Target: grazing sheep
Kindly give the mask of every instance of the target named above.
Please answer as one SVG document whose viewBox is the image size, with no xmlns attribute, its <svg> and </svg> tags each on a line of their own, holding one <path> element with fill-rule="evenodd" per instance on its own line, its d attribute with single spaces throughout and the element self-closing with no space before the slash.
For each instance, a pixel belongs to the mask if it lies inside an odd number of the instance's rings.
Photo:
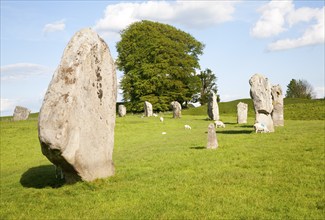
<svg viewBox="0 0 325 220">
<path fill-rule="evenodd" d="M 153 113 L 153 116 L 155 117 L 159 116 L 155 113 Z"/>
<path fill-rule="evenodd" d="M 164 120 L 164 118 L 162 117 L 160 117 L 160 121 L 163 122 Z"/>
<path fill-rule="evenodd" d="M 184 128 L 187 129 L 191 130 L 191 126 L 189 125 L 184 125 Z"/>
<path fill-rule="evenodd" d="M 258 132 L 262 133 L 267 133 L 271 132 L 269 130 L 264 124 L 260 123 L 256 123 L 254 124 L 254 128 L 257 134 Z"/>
<path fill-rule="evenodd" d="M 168 134 L 166 132 L 162 132 L 162 135 Z"/>
<path fill-rule="evenodd" d="M 215 121 L 215 125 L 217 128 L 222 127 L 220 128 L 225 128 L 226 127 L 224 123 L 221 121 Z"/>
</svg>

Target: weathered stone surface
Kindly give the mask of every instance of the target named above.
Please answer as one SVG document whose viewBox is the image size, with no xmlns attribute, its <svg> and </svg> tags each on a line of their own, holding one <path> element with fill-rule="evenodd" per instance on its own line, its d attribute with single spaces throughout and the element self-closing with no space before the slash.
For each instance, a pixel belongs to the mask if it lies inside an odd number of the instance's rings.
<svg viewBox="0 0 325 220">
<path fill-rule="evenodd" d="M 172 101 L 174 102 L 171 102 L 171 106 L 173 111 L 173 118 L 181 118 L 181 111 L 182 109 L 180 103 L 176 101 Z"/>
<path fill-rule="evenodd" d="M 218 121 L 219 119 L 219 110 L 217 101 L 217 97 L 215 93 L 211 91 L 211 93 L 209 97 L 208 104 L 208 115 L 211 120 Z"/>
<path fill-rule="evenodd" d="M 90 181 L 100 178 L 104 178 L 114 174 L 114 167 L 112 158 L 114 143 L 114 134 L 116 111 L 116 76 L 114 63 L 107 45 L 95 32 L 90 29 L 82 29 L 73 36 L 65 49 L 60 64 L 54 74 L 47 91 L 39 114 L 39 118 L 38 129 L 42 152 L 51 162 L 60 167 L 61 167 L 67 182 L 74 182 L 78 180 Z"/>
<path fill-rule="evenodd" d="M 24 107 L 20 106 L 16 106 L 14 110 L 13 117 L 13 119 L 14 121 L 27 120 L 31 111 L 28 109 Z"/>
<path fill-rule="evenodd" d="M 237 122 L 238 124 L 242 124 L 247 123 L 247 116 L 248 108 L 248 104 L 241 102 L 240 101 L 237 105 Z"/>
<path fill-rule="evenodd" d="M 280 85 L 273 85 L 271 89 L 273 104 L 273 111 L 271 115 L 273 120 L 274 126 L 284 126 L 284 108 L 283 95 L 282 90 Z"/>
<path fill-rule="evenodd" d="M 267 127 L 270 132 L 274 132 L 274 127 L 273 122 L 271 116 L 271 114 L 273 110 L 272 99 L 271 90 L 271 86 L 267 78 L 260 74 L 255 74 L 250 78 L 249 83 L 251 87 L 250 92 L 251 98 L 253 99 L 255 114 L 256 112 L 256 118 L 255 122 L 258 123 L 263 123 Z"/>
<path fill-rule="evenodd" d="M 208 127 L 208 134 L 207 149 L 214 149 L 218 148 L 218 143 L 216 134 L 215 127 L 214 123 L 210 123 Z"/>
<path fill-rule="evenodd" d="M 153 116 L 153 111 L 152 104 L 150 102 L 146 101 L 144 103 L 144 115 L 145 117 L 149 117 Z"/>
<path fill-rule="evenodd" d="M 126 107 L 123 105 L 119 105 L 118 108 L 118 114 L 120 117 L 124 117 L 126 114 Z"/>
</svg>

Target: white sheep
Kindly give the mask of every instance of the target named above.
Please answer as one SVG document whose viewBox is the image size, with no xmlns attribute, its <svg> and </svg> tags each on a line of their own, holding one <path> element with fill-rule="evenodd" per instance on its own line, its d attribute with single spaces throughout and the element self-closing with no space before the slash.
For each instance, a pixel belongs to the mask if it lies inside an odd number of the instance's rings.
<svg viewBox="0 0 325 220">
<path fill-rule="evenodd" d="M 184 128 L 187 129 L 191 130 L 191 126 L 186 124 L 185 126 L 184 124 Z"/>
<path fill-rule="evenodd" d="M 162 117 L 160 117 L 160 121 L 163 122 L 164 120 L 164 118 Z"/>
<path fill-rule="evenodd" d="M 153 113 L 153 116 L 155 117 L 159 116 L 155 113 Z"/>
<path fill-rule="evenodd" d="M 254 124 L 254 128 L 257 134 L 259 132 L 264 133 L 268 133 L 270 132 L 266 126 L 267 125 L 265 125 L 262 123 L 256 123 Z"/>
<path fill-rule="evenodd" d="M 226 127 L 224 123 L 221 121 L 216 121 L 214 122 L 216 127 L 219 128 L 219 127 L 224 128 Z"/>
</svg>

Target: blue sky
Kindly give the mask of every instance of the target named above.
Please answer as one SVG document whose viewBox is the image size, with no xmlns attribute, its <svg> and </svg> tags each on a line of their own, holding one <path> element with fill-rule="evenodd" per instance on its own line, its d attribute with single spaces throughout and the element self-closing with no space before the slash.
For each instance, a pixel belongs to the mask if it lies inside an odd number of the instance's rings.
<svg viewBox="0 0 325 220">
<path fill-rule="evenodd" d="M 1 1 L 1 115 L 12 115 L 15 105 L 21 105 L 27 107 L 34 112 L 38 112 L 48 85 L 56 68 L 59 64 L 64 49 L 73 34 L 84 27 L 91 27 L 101 35 L 109 46 L 113 59 L 117 57 L 115 46 L 116 42 L 120 40 L 118 32 L 133 22 L 145 19 L 169 24 L 186 31 L 205 44 L 204 54 L 200 58 L 201 69 L 210 68 L 217 77 L 218 92 L 222 101 L 228 101 L 240 98 L 249 98 L 249 88 L 248 80 L 253 74 L 260 73 L 268 77 L 272 84 L 281 84 L 284 94 L 291 79 L 305 79 L 312 85 L 318 98 L 325 96 L 324 89 L 324 1 L 192 1 L 38 1 Z M 118 72 L 118 79 L 122 77 L 124 73 Z"/>
</svg>

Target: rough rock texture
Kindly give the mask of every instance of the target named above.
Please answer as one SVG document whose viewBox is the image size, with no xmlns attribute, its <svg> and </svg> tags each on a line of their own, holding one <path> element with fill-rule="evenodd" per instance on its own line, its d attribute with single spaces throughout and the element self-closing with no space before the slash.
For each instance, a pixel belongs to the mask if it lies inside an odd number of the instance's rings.
<svg viewBox="0 0 325 220">
<path fill-rule="evenodd" d="M 181 111 L 182 109 L 180 103 L 176 101 L 172 101 L 174 102 L 170 102 L 172 103 L 170 104 L 173 110 L 173 118 L 181 118 Z"/>
<path fill-rule="evenodd" d="M 61 167 L 67 182 L 74 182 L 78 180 L 90 181 L 100 178 L 104 178 L 114 174 L 114 167 L 112 158 L 114 143 L 114 134 L 116 111 L 116 76 L 114 63 L 107 45 L 95 32 L 90 29 L 82 29 L 73 36 L 65 49 L 60 64 L 54 74 L 47 91 L 39 114 L 39 120 L 38 129 L 42 152 L 51 162 L 60 167 Z"/>
<path fill-rule="evenodd" d="M 237 122 L 238 124 L 242 124 L 247 123 L 247 116 L 248 108 L 248 104 L 241 102 L 240 101 L 237 105 Z"/>
<path fill-rule="evenodd" d="M 283 95 L 282 90 L 280 85 L 275 85 L 273 86 L 272 86 L 271 90 L 273 102 L 273 107 L 274 105 L 273 111 L 271 115 L 273 120 L 274 126 L 284 126 L 284 111 L 283 113 L 284 108 Z"/>
<path fill-rule="evenodd" d="M 249 83 L 251 87 L 250 92 L 251 98 L 253 99 L 255 114 L 256 112 L 256 122 L 265 124 L 266 125 L 270 132 L 274 132 L 274 128 L 273 121 L 271 117 L 271 114 L 273 110 L 272 99 L 271 90 L 271 86 L 267 78 L 260 74 L 255 74 L 250 78 Z"/>
<path fill-rule="evenodd" d="M 217 101 L 217 97 L 215 93 L 211 91 L 211 93 L 209 97 L 208 104 L 208 115 L 210 119 L 215 121 L 218 120 L 219 120 L 219 110 Z"/>
<path fill-rule="evenodd" d="M 126 107 L 123 105 L 119 105 L 118 108 L 118 114 L 120 117 L 124 117 L 126 114 Z"/>
<path fill-rule="evenodd" d="M 144 113 L 145 117 L 149 117 L 153 116 L 153 111 L 152 104 L 149 102 L 145 101 L 144 106 Z"/>
<path fill-rule="evenodd" d="M 208 134 L 207 149 L 216 149 L 218 147 L 218 143 L 216 134 L 215 127 L 214 123 L 210 123 L 208 127 Z"/>
<path fill-rule="evenodd" d="M 14 121 L 27 120 L 31 111 L 28 109 L 24 107 L 20 106 L 16 106 L 14 110 L 13 117 L 13 119 Z"/>
</svg>

